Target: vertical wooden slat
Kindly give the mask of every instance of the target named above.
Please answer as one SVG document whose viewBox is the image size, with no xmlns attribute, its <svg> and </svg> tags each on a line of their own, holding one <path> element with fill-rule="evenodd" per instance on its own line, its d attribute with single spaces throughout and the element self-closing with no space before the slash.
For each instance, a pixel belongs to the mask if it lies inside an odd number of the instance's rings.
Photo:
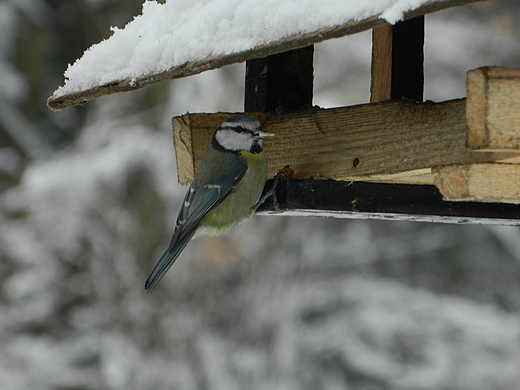
<svg viewBox="0 0 520 390">
<path fill-rule="evenodd" d="M 384 24 L 377 27 L 372 30 L 372 51 L 371 74 L 371 95 L 370 102 L 373 103 L 390 100 L 391 95 L 392 62 L 392 33 L 393 27 L 389 24 Z"/>
<path fill-rule="evenodd" d="M 470 149 L 484 151 L 494 150 L 499 151 L 520 151 L 520 69 L 497 67 L 485 67 L 472 70 L 467 73 L 467 144 Z"/>
<path fill-rule="evenodd" d="M 314 46 L 309 46 L 304 48 L 290 51 L 262 58 L 246 61 L 245 102 L 244 107 L 246 112 L 288 112 L 301 110 L 312 105 L 313 87 L 313 60 Z"/>
<path fill-rule="evenodd" d="M 424 79 L 424 15 L 398 23 L 393 27 L 392 46 L 392 82 L 391 99 L 412 99 L 418 101 L 423 101 Z"/>
<path fill-rule="evenodd" d="M 418 101 L 423 101 L 424 77 L 424 15 L 398 23 L 393 26 L 386 24 L 373 29 L 373 36 L 371 76 L 371 103 L 392 99 L 410 99 Z"/>
</svg>

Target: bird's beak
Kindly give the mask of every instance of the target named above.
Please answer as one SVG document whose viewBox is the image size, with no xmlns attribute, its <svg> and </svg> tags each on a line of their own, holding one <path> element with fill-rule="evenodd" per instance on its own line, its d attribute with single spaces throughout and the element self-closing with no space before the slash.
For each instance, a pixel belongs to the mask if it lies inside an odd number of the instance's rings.
<svg viewBox="0 0 520 390">
<path fill-rule="evenodd" d="M 273 133 L 260 132 L 256 135 L 260 138 L 272 137 L 276 135 Z"/>
</svg>

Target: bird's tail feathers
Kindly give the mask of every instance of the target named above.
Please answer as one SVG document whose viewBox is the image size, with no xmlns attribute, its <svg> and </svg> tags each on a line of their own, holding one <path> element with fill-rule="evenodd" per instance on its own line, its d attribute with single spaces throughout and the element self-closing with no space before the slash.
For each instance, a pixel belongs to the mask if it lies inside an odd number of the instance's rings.
<svg viewBox="0 0 520 390">
<path fill-rule="evenodd" d="M 161 280 L 180 254 L 184 248 L 188 243 L 194 234 L 197 229 L 193 229 L 184 235 L 169 249 L 165 252 L 156 265 L 147 279 L 145 283 L 144 287 L 147 292 L 152 292 Z"/>
</svg>

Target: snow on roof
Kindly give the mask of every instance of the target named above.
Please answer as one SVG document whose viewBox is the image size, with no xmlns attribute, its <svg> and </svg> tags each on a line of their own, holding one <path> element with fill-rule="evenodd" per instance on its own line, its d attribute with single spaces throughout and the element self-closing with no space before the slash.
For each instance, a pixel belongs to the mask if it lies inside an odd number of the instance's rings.
<svg viewBox="0 0 520 390">
<path fill-rule="evenodd" d="M 170 0 L 163 4 L 155 1 L 145 1 L 140 15 L 126 25 L 123 30 L 112 26 L 113 36 L 91 47 L 65 71 L 65 85 L 57 89 L 47 103 L 53 109 L 62 109 L 106 94 L 136 89 L 160 80 L 186 76 L 229 64 L 309 45 L 327 39 L 350 34 L 371 28 L 387 21 L 392 24 L 404 19 L 451 6 L 472 2 L 476 0 L 264 0 Z"/>
</svg>

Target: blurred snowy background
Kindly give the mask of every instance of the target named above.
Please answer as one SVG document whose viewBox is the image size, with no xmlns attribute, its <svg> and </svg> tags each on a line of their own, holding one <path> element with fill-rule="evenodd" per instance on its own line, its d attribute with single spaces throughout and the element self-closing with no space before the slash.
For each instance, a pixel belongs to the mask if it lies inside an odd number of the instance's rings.
<svg viewBox="0 0 520 390">
<path fill-rule="evenodd" d="M 266 389 L 369 389 L 520 389 L 520 229 L 505 227 L 257 216 L 232 237 L 194 240 L 152 295 L 144 293 L 143 282 L 168 242 L 185 188 L 177 184 L 170 126 L 171 117 L 187 112 L 242 111 L 244 64 L 235 65 L 180 80 L 163 82 L 133 93 L 115 95 L 57 113 L 46 110 L 45 99 L 63 82 L 62 71 L 89 46 L 109 36 L 112 24 L 121 28 L 141 10 L 141 0 L 2 0 L 0 10 L 0 390 Z M 498 0 L 440 12 L 426 17 L 426 99 L 445 100 L 465 95 L 465 71 L 482 65 L 520 66 L 520 1 Z M 368 102 L 371 32 L 317 44 L 315 56 L 315 104 L 328 107 Z"/>
</svg>

